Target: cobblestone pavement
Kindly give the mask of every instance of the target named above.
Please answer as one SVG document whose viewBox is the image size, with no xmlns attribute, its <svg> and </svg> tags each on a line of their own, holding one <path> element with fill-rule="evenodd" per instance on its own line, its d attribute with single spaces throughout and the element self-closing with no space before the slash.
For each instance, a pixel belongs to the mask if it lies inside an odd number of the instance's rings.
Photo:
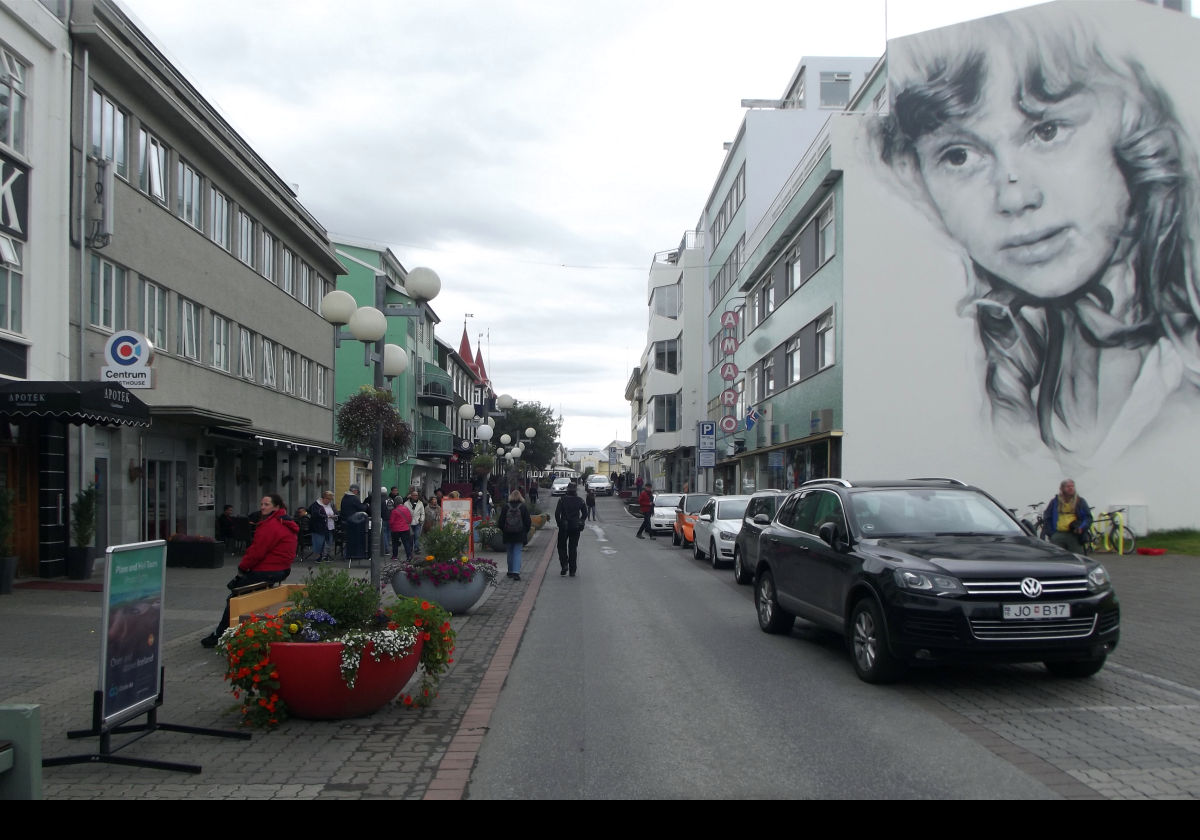
<svg viewBox="0 0 1200 840">
<path fill-rule="evenodd" d="M 1123 611 L 1121 645 L 1097 677 L 1077 681 L 1053 679 L 1039 666 L 915 670 L 897 690 L 1068 798 L 1200 798 L 1200 613 L 1192 603 L 1200 585 L 1200 557 L 1104 557 L 1116 585 Z M 271 734 L 255 733 L 250 742 L 161 731 L 130 745 L 119 754 L 202 765 L 200 775 L 91 763 L 45 768 L 42 789 L 46 799 L 273 799 L 460 798 L 553 550 L 554 530 L 538 531 L 526 553 L 521 583 L 501 582 L 471 614 L 453 619 L 458 633 L 457 661 L 442 682 L 439 699 L 427 709 L 390 707 L 366 719 L 332 722 L 288 721 Z M 20 589 L 0 599 L 0 633 L 8 642 L 0 651 L 0 703 L 40 703 L 44 757 L 95 752 L 97 739 L 67 740 L 66 731 L 88 727 L 98 666 L 100 593 Z M 169 569 L 165 618 L 165 702 L 158 717 L 164 722 L 230 730 L 239 717 L 222 679 L 222 660 L 196 643 L 214 625 L 233 566 L 232 557 L 223 570 Z"/>
<path fill-rule="evenodd" d="M 441 682 L 439 698 L 427 709 L 392 706 L 368 718 L 325 722 L 288 720 L 272 733 L 255 732 L 251 741 L 158 731 L 118 751 L 116 755 L 201 765 L 197 775 L 92 762 L 43 769 L 43 794 L 46 799 L 277 799 L 460 798 L 490 711 L 487 700 L 496 696 L 536 593 L 555 534 L 551 530 L 537 532 L 525 553 L 521 582 L 502 580 L 470 614 L 452 619 L 458 635 L 456 660 Z M 67 730 L 89 728 L 98 667 L 101 594 L 92 592 L 31 590 L 20 587 L 0 601 L 0 636 L 9 641 L 0 652 L 0 704 L 35 703 L 41 706 L 43 758 L 96 753 L 98 738 L 68 740 Z M 239 714 L 224 682 L 222 659 L 197 643 L 216 622 L 234 564 L 231 556 L 223 569 L 168 569 L 164 633 L 165 701 L 158 714 L 159 722 L 227 730 L 237 729 Z M 113 736 L 114 747 L 129 736 Z M 504 566 L 503 555 L 489 555 Z"/>
</svg>

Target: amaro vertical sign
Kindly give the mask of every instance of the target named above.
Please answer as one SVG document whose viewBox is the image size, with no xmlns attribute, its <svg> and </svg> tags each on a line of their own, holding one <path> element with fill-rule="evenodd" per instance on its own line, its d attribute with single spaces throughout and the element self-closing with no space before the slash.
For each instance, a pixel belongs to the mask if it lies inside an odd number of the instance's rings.
<svg viewBox="0 0 1200 840">
<path fill-rule="evenodd" d="M 154 349 L 152 344 L 143 334 L 127 330 L 114 333 L 106 343 L 104 353 L 105 366 L 101 370 L 102 381 L 119 383 L 130 389 L 148 389 L 153 387 L 152 373 L 150 366 L 153 360 Z"/>
</svg>

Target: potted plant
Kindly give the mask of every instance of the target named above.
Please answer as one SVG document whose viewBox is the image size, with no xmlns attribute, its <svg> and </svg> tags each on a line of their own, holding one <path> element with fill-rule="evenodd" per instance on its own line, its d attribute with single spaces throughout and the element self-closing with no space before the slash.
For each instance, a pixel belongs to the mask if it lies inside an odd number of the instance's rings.
<svg viewBox="0 0 1200 840">
<path fill-rule="evenodd" d="M 167 567 L 202 568 L 222 568 L 225 560 L 225 543 L 208 536 L 175 533 L 169 537 L 167 545 Z"/>
<path fill-rule="evenodd" d="M 480 475 L 485 475 L 492 471 L 496 461 L 492 455 L 485 453 L 481 453 L 472 457 L 471 464 L 474 471 Z"/>
<path fill-rule="evenodd" d="M 479 523 L 478 532 L 479 540 L 480 544 L 493 551 L 504 551 L 503 533 L 496 523 L 488 519 L 484 519 Z"/>
<path fill-rule="evenodd" d="M 73 545 L 67 549 L 67 573 L 69 578 L 77 580 L 86 580 L 92 577 L 94 556 L 91 545 L 95 532 L 98 496 L 94 483 L 78 491 L 75 499 L 70 506 L 71 519 L 70 528 Z"/>
<path fill-rule="evenodd" d="M 368 579 L 352 576 L 345 570 L 321 569 L 307 578 L 305 591 L 294 597 L 292 606 L 273 616 L 259 616 L 223 632 L 216 649 L 227 661 L 225 679 L 231 683 L 233 695 L 240 702 L 244 724 L 272 728 L 290 716 L 311 719 L 335 719 L 373 714 L 396 698 L 420 665 L 424 669 L 419 693 L 401 698 L 404 705 L 427 705 L 436 697 L 438 682 L 452 660 L 455 638 L 447 612 L 430 600 L 401 598 L 386 606 Z"/>
<path fill-rule="evenodd" d="M 401 596 L 426 598 L 437 602 L 445 609 L 456 614 L 465 612 L 479 600 L 487 585 L 496 585 L 499 573 L 495 562 L 484 558 L 467 558 L 468 534 L 453 525 L 441 525 L 422 531 L 421 540 L 425 556 L 387 564 L 382 571 L 382 580 L 390 580 L 394 591 Z"/>
<path fill-rule="evenodd" d="M 346 449 L 356 452 L 370 452 L 377 432 L 382 428 L 383 454 L 385 462 L 402 461 L 406 456 L 412 435 L 411 427 L 404 421 L 395 405 L 391 391 L 364 385 L 339 408 L 336 415 L 337 439 Z"/>
<path fill-rule="evenodd" d="M 11 594 L 17 566 L 18 558 L 10 554 L 10 543 L 14 529 L 13 505 L 14 497 L 12 491 L 3 488 L 0 492 L 0 594 Z"/>
</svg>

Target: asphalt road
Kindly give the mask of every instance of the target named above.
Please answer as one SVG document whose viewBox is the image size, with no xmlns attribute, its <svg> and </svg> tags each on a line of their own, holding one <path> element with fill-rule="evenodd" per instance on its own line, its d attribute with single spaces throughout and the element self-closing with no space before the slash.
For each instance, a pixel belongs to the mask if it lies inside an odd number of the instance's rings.
<svg viewBox="0 0 1200 840">
<path fill-rule="evenodd" d="M 616 499 L 599 501 L 600 518 L 583 538 L 578 578 L 561 578 L 552 565 L 471 775 L 469 798 L 595 799 L 624 798 L 1053 798 L 1056 791 L 983 745 L 950 720 L 931 714 L 923 695 L 908 686 L 876 688 L 858 681 L 839 641 L 798 627 L 790 636 L 771 637 L 758 630 L 748 587 L 737 587 L 729 570 L 715 572 L 666 539 L 639 542 L 632 537 L 639 521 L 625 515 Z"/>
</svg>

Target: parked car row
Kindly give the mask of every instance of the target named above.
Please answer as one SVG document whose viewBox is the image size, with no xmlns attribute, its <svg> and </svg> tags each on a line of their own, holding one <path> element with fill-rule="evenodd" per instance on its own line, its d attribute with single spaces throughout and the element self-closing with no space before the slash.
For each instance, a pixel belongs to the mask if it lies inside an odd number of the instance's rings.
<svg viewBox="0 0 1200 840">
<path fill-rule="evenodd" d="M 1104 566 L 1092 558 L 1073 554 L 1027 533 L 1008 509 L 982 490 L 953 479 L 853 482 L 843 479 L 817 479 L 791 491 L 766 490 L 747 496 L 679 495 L 675 508 L 673 544 L 692 547 L 696 559 L 709 559 L 714 567 L 730 562 L 737 583 L 754 583 L 754 609 L 761 629 L 768 633 L 788 633 L 797 617 L 844 636 L 858 677 L 873 684 L 894 681 L 914 662 L 1042 662 L 1053 675 L 1087 678 L 1099 671 L 1119 640 L 1121 609 Z"/>
</svg>

